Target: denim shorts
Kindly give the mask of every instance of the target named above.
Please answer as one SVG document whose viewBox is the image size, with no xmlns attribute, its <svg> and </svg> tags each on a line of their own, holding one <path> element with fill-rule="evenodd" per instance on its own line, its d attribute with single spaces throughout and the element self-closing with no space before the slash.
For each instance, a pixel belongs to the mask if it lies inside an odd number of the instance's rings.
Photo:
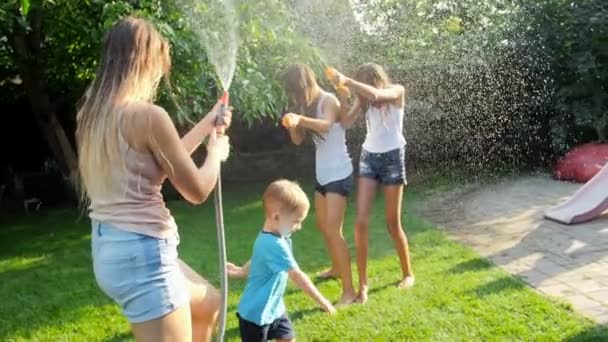
<svg viewBox="0 0 608 342">
<path fill-rule="evenodd" d="M 123 230 L 107 223 L 92 222 L 92 251 L 94 272 L 97 283 L 104 293 L 116 302 L 121 308 L 124 314 L 131 323 L 141 323 L 162 317 L 189 303 L 189 293 L 186 280 L 179 266 L 177 250 L 179 239 L 177 234 L 169 238 L 160 239 Z"/>
<path fill-rule="evenodd" d="M 345 197 L 349 196 L 352 190 L 354 181 L 353 180 L 353 175 L 351 174 L 346 178 L 323 185 L 319 184 L 317 180 L 315 187 L 315 191 L 319 192 L 320 194 L 324 196 L 328 193 L 333 193 L 341 195 Z"/>
<path fill-rule="evenodd" d="M 383 185 L 390 185 L 407 184 L 405 165 L 405 147 L 382 153 L 371 153 L 362 148 L 359 167 L 359 175 L 362 177 L 370 178 Z"/>
</svg>

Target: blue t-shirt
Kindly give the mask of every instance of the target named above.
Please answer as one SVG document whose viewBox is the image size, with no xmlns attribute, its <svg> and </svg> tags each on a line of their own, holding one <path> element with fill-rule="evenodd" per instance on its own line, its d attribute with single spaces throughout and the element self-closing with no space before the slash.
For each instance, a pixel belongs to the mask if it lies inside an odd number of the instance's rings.
<svg viewBox="0 0 608 342">
<path fill-rule="evenodd" d="M 262 231 L 258 236 L 254 244 L 247 283 L 238 306 L 238 313 L 244 319 L 259 325 L 264 325 L 272 323 L 286 313 L 283 297 L 287 283 L 289 271 L 298 267 L 292 253 L 291 240 L 271 233 Z"/>
</svg>

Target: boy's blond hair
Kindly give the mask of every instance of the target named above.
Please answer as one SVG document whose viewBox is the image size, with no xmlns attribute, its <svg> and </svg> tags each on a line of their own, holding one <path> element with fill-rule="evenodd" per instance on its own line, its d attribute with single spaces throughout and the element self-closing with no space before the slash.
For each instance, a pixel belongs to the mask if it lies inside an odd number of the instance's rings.
<svg viewBox="0 0 608 342">
<path fill-rule="evenodd" d="M 309 200 L 307 196 L 300 186 L 295 182 L 284 179 L 280 179 L 271 183 L 266 189 L 263 195 L 263 201 L 265 212 L 268 213 L 273 210 L 277 210 L 285 212 L 307 212 L 310 206 Z"/>
</svg>

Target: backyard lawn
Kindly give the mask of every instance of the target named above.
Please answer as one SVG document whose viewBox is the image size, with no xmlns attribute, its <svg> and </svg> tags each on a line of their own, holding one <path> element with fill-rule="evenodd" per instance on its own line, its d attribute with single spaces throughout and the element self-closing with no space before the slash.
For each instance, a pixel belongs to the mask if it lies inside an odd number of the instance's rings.
<svg viewBox="0 0 608 342">
<path fill-rule="evenodd" d="M 340 310 L 334 318 L 321 312 L 310 299 L 290 285 L 285 298 L 300 341 L 433 341 L 574 340 L 608 340 L 608 330 L 572 312 L 568 306 L 539 295 L 524 284 L 476 255 L 473 251 L 450 241 L 440 231 L 407 213 L 409 207 L 420 204 L 424 197 L 417 187 L 413 186 L 408 193 L 405 220 L 417 282 L 413 289 L 401 291 L 393 287 L 400 275 L 397 259 L 383 223 L 382 203 L 376 204 L 370 235 L 370 300 L 365 306 L 355 305 Z M 87 218 L 80 217 L 76 211 L 48 211 L 31 217 L 3 218 L 0 227 L 0 341 L 130 341 L 129 325 L 117 307 L 105 297 L 95 284 L 90 261 L 90 237 Z M 182 258 L 214 283 L 218 283 L 218 263 L 212 200 L 200 207 L 193 207 L 179 201 L 172 202 L 171 207 L 180 228 Z M 263 222 L 260 197 L 265 184 L 225 187 L 224 204 L 229 260 L 241 264 L 248 259 L 252 244 Z M 302 230 L 294 236 L 295 255 L 302 268 L 312 276 L 329 264 L 321 238 L 315 227 L 312 212 Z M 230 284 L 229 313 L 227 340 L 239 341 L 235 308 L 244 286 L 244 281 L 233 280 Z M 339 285 L 337 281 L 316 282 L 321 291 L 333 301 L 339 298 Z M 345 234 L 354 254 L 353 233 L 354 206 L 350 204 L 345 226 Z"/>
</svg>

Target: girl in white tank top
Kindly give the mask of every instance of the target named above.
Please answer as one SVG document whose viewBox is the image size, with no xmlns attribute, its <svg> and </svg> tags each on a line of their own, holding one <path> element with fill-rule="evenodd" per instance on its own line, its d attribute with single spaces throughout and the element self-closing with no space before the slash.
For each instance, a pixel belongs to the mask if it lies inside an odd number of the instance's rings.
<svg viewBox="0 0 608 342">
<path fill-rule="evenodd" d="M 394 241 L 402 270 L 402 277 L 398 287 L 404 289 L 413 286 L 414 280 L 408 244 L 401 222 L 402 200 L 406 180 L 405 165 L 405 150 L 406 142 L 403 133 L 403 125 L 405 101 L 405 90 L 403 86 L 392 83 L 384 70 L 377 64 L 369 63 L 360 67 L 354 80 L 338 72 L 331 81 L 337 86 L 345 86 L 355 93 L 355 100 L 350 109 L 346 108 L 347 98 L 340 96 L 340 101 L 344 104 L 340 115 L 345 126 L 350 127 L 361 113 L 365 114 L 367 132 L 360 158 L 357 199 L 357 212 L 355 234 L 357 261 L 360 283 L 358 302 L 365 303 L 368 295 L 367 264 L 369 217 L 377 186 L 382 186 L 385 194 L 385 214 L 390 235 Z"/>
<path fill-rule="evenodd" d="M 302 114 L 289 113 L 284 115 L 282 122 L 289 132 L 292 142 L 298 146 L 302 143 L 307 132 L 311 133 L 315 148 L 315 211 L 317 226 L 325 239 L 329 254 L 332 258 L 332 267 L 328 270 L 320 273 L 319 277 L 337 277 L 341 279 L 343 291 L 338 305 L 346 305 L 352 303 L 356 296 L 353 286 L 349 252 L 342 234 L 342 225 L 346 208 L 347 198 L 352 188 L 353 178 L 353 168 L 351 159 L 347 149 L 345 130 L 338 115 L 340 104 L 334 95 L 326 92 L 318 86 L 313 72 L 308 66 L 301 64 L 294 64 L 287 69 L 284 81 L 287 94 L 294 104 L 301 109 Z"/>
</svg>

